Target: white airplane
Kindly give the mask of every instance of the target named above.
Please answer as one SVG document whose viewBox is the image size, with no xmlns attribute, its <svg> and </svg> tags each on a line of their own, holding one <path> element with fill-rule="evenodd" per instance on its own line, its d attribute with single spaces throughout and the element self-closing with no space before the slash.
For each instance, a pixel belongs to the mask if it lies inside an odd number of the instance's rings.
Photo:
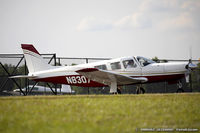
<svg viewBox="0 0 200 133">
<path fill-rule="evenodd" d="M 182 88 L 182 85 L 180 81 L 183 77 L 187 77 L 190 70 L 195 68 L 198 66 L 191 62 L 167 63 L 156 63 L 150 59 L 145 58 L 140 56 L 135 56 L 125 57 L 103 61 L 73 66 L 55 67 L 47 64 L 39 53 L 34 47 L 33 45 L 29 44 L 21 44 L 29 72 L 29 74 L 27 75 L 12 76 L 11 78 L 26 78 L 37 81 L 72 85 L 86 87 L 99 87 L 110 86 L 110 93 L 119 93 L 121 92 L 119 88 L 124 85 L 138 84 L 140 85 L 145 83 L 160 82 L 165 81 L 172 82 L 176 81 L 180 88 Z M 137 92 L 141 92 L 144 93 L 144 89 L 140 86 Z"/>
</svg>

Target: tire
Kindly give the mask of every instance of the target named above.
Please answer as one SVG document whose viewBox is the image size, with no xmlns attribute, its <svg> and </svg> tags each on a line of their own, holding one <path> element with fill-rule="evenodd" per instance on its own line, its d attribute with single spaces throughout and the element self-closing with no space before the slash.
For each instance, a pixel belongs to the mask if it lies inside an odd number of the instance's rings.
<svg viewBox="0 0 200 133">
<path fill-rule="evenodd" d="M 185 91 L 181 88 L 179 88 L 179 90 L 178 88 L 176 92 L 179 93 L 183 93 Z"/>
<path fill-rule="evenodd" d="M 145 89 L 142 87 L 140 88 L 141 92 L 140 90 L 141 94 L 143 94 L 145 93 Z"/>
<path fill-rule="evenodd" d="M 136 94 L 144 94 L 145 92 L 144 88 L 142 87 L 136 89 Z"/>
<path fill-rule="evenodd" d="M 119 94 L 123 94 L 122 93 L 120 89 L 117 89 L 117 93 Z"/>
</svg>

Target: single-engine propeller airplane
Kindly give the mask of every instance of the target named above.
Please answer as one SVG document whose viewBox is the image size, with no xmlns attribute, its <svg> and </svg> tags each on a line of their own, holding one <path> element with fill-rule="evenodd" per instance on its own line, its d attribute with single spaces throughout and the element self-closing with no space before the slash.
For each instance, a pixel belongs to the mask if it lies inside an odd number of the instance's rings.
<svg viewBox="0 0 200 133">
<path fill-rule="evenodd" d="M 10 78 L 26 78 L 37 81 L 72 85 L 86 87 L 99 87 L 110 86 L 110 93 L 121 93 L 119 87 L 125 85 L 138 84 L 140 85 L 146 83 L 167 81 L 172 82 L 176 81 L 180 89 L 182 89 L 181 79 L 184 77 L 188 78 L 188 73 L 193 69 L 197 67 L 197 65 L 191 62 L 163 63 L 156 63 L 150 59 L 139 56 L 122 57 L 120 58 L 97 62 L 72 66 L 55 67 L 50 65 L 46 63 L 42 57 L 32 44 L 21 44 L 29 72 L 29 75 L 23 75 L 13 76 Z M 144 90 L 141 85 L 138 89 L 137 93 L 141 92 L 144 93 Z"/>
</svg>

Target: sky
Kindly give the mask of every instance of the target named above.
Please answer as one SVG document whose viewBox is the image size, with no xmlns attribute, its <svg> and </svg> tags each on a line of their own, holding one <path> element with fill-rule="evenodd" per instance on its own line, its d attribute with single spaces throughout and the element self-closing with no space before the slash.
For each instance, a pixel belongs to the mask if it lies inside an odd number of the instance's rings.
<svg viewBox="0 0 200 133">
<path fill-rule="evenodd" d="M 151 58 L 156 56 L 162 59 L 189 59 L 191 54 L 193 59 L 200 59 L 200 1 L 198 0 L 0 0 L 0 53 L 22 53 L 20 44 L 33 44 L 40 53 L 56 53 L 57 56 L 62 57 L 104 57 L 113 58 L 127 56 L 138 55 Z"/>
</svg>

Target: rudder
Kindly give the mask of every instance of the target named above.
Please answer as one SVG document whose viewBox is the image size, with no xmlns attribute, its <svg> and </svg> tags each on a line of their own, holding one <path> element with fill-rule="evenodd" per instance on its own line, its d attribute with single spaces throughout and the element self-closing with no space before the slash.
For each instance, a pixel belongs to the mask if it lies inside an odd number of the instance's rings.
<svg viewBox="0 0 200 133">
<path fill-rule="evenodd" d="M 21 49 L 22 47 L 23 51 L 27 65 L 29 72 L 29 73 L 33 73 L 39 71 L 50 69 L 51 69 L 51 65 L 46 63 L 45 61 L 40 54 L 35 48 L 32 44 L 21 44 Z"/>
</svg>

